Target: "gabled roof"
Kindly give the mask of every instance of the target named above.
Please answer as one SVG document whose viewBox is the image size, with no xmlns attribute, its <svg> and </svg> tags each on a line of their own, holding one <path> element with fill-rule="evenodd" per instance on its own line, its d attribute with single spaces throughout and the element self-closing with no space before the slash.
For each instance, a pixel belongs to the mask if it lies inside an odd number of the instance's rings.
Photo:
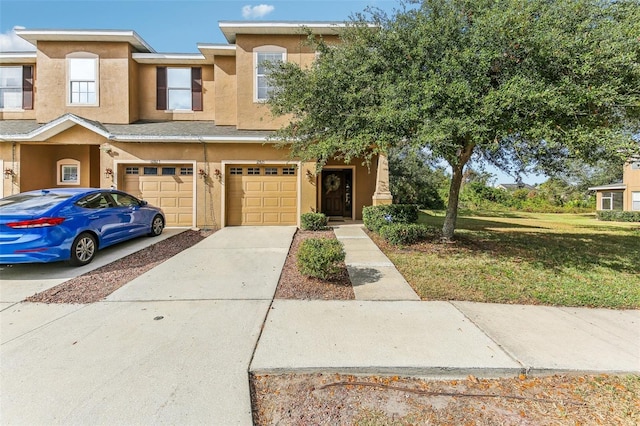
<svg viewBox="0 0 640 426">
<path fill-rule="evenodd" d="M 79 125 L 108 139 L 110 133 L 103 127 L 101 123 L 85 119 L 72 114 L 66 114 L 44 125 L 37 124 L 34 120 L 6 120 L 0 121 L 0 140 L 9 141 L 28 141 L 41 142 L 67 130 L 76 125 Z"/>
<path fill-rule="evenodd" d="M 156 51 L 134 31 L 130 30 L 83 30 L 27 29 L 16 29 L 15 32 L 20 37 L 34 45 L 39 41 L 74 41 L 123 42 L 128 42 L 138 52 L 152 53 Z"/>
<path fill-rule="evenodd" d="M 303 33 L 303 28 L 307 28 L 315 34 L 324 35 L 337 35 L 340 29 L 346 26 L 345 22 L 322 21 L 257 21 L 252 22 L 242 21 L 220 21 L 218 25 L 229 43 L 235 43 L 237 34 L 281 35 L 299 35 Z"/>
<path fill-rule="evenodd" d="M 100 135 L 109 140 L 125 142 L 186 142 L 193 143 L 228 142 L 261 143 L 268 142 L 268 137 L 274 132 L 266 131 L 239 130 L 234 126 L 218 126 L 212 121 L 182 121 L 148 122 L 142 121 L 129 124 L 104 124 L 82 118 L 72 114 L 66 114 L 44 125 L 38 123 L 34 120 L 6 120 L 0 121 L 0 141 L 17 142 L 25 141 L 36 142 L 42 142 L 77 125 L 81 126 Z"/>
</svg>

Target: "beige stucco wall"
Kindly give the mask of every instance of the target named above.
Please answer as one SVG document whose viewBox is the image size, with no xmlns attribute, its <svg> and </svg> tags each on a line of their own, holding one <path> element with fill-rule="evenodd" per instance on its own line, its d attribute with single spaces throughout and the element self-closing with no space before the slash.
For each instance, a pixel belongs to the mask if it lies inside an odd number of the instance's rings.
<svg viewBox="0 0 640 426">
<path fill-rule="evenodd" d="M 129 74 L 130 50 L 129 44 L 125 43 L 85 42 L 62 42 L 42 41 L 38 43 L 37 60 L 38 67 L 37 84 L 37 97 L 36 118 L 38 122 L 43 123 L 48 122 L 66 113 L 72 113 L 88 119 L 108 123 L 130 123 L 130 110 L 129 91 L 130 81 L 126 78 Z M 66 55 L 77 52 L 85 52 L 98 55 L 99 59 L 98 71 L 99 79 L 98 84 L 99 106 L 76 106 L 68 105 L 67 71 Z"/>
<path fill-rule="evenodd" d="M 91 158 L 97 154 L 97 147 L 93 147 L 88 145 L 54 145 L 32 144 L 20 144 L 21 157 L 25 160 L 21 163 L 20 170 L 20 192 L 51 187 L 91 187 L 94 179 L 94 186 L 98 186 L 95 181 L 96 171 L 92 169 Z M 72 159 L 80 162 L 80 181 L 79 185 L 57 185 L 57 177 L 56 162 L 63 159 Z M 92 167 L 99 167 L 97 164 Z"/>
<path fill-rule="evenodd" d="M 623 181 L 626 185 L 626 189 L 624 199 L 624 210 L 632 210 L 632 192 L 640 192 L 640 170 L 636 169 L 637 170 L 632 169 L 632 163 L 627 163 L 624 168 L 623 177 Z"/>
<path fill-rule="evenodd" d="M 140 119 L 149 120 L 157 120 L 166 121 L 173 120 L 177 121 L 184 120 L 214 120 L 215 116 L 215 102 L 214 71 L 212 65 L 197 65 L 202 68 L 203 92 L 203 111 L 181 111 L 177 112 L 156 110 L 156 95 L 157 97 L 156 84 L 157 80 L 156 73 L 157 65 L 147 64 L 138 64 L 138 92 Z M 190 68 L 192 66 L 164 64 L 161 66 L 173 67 Z"/>
<path fill-rule="evenodd" d="M 288 35 L 277 36 L 251 35 L 244 35 L 238 34 L 236 41 L 237 101 L 237 109 L 242 112 L 238 116 L 237 125 L 239 129 L 257 129 L 274 130 L 282 127 L 287 124 L 288 117 L 282 117 L 274 118 L 266 104 L 254 102 L 254 56 L 253 52 L 256 47 L 271 45 L 287 49 L 287 61 L 307 66 L 311 64 L 315 58 L 315 53 L 305 44 L 306 36 Z"/>
<path fill-rule="evenodd" d="M 377 157 L 373 157 L 370 167 L 363 163 L 360 159 L 353 160 L 350 164 L 346 164 L 342 161 L 331 160 L 326 163 L 326 168 L 348 168 L 351 166 L 355 167 L 354 173 L 355 183 L 355 187 L 353 192 L 355 213 L 355 220 L 362 220 L 362 209 L 366 206 L 371 206 L 373 202 L 372 198 L 375 191 L 376 183 L 376 171 Z M 321 211 L 320 198 L 321 198 L 320 189 L 317 190 L 317 201 L 319 209 Z M 321 183 L 318 175 L 317 183 L 319 189 Z"/>
<path fill-rule="evenodd" d="M 237 121 L 237 88 L 236 65 L 236 60 L 235 56 L 228 57 L 224 56 L 217 56 L 215 59 L 214 76 L 215 121 L 217 125 L 236 125 Z"/>
</svg>

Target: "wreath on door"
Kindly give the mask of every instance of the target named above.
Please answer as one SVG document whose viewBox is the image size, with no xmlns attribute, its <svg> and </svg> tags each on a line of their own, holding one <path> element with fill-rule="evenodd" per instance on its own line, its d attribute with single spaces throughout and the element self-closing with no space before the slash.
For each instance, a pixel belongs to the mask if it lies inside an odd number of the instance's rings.
<svg viewBox="0 0 640 426">
<path fill-rule="evenodd" d="M 324 183 L 326 190 L 327 194 L 336 190 L 340 188 L 341 181 L 339 176 L 335 174 L 330 174 L 325 178 Z"/>
</svg>

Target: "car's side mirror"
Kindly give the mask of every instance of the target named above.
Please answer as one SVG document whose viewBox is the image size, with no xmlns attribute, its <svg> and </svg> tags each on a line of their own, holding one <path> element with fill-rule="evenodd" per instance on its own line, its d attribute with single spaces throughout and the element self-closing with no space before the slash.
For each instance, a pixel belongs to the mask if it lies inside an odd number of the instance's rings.
<svg viewBox="0 0 640 426">
<path fill-rule="evenodd" d="M 148 204 L 148 202 L 144 200 L 140 200 L 140 206 L 147 206 Z"/>
</svg>

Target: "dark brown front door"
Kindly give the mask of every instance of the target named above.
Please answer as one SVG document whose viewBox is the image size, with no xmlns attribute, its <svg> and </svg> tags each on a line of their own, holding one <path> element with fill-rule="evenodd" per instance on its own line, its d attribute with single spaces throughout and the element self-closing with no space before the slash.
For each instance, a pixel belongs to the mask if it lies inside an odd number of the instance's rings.
<svg viewBox="0 0 640 426">
<path fill-rule="evenodd" d="M 338 216 L 342 217 L 345 208 L 344 204 L 345 196 L 345 181 L 344 172 L 341 170 L 330 171 L 323 171 L 322 176 L 322 209 L 326 216 Z"/>
</svg>

